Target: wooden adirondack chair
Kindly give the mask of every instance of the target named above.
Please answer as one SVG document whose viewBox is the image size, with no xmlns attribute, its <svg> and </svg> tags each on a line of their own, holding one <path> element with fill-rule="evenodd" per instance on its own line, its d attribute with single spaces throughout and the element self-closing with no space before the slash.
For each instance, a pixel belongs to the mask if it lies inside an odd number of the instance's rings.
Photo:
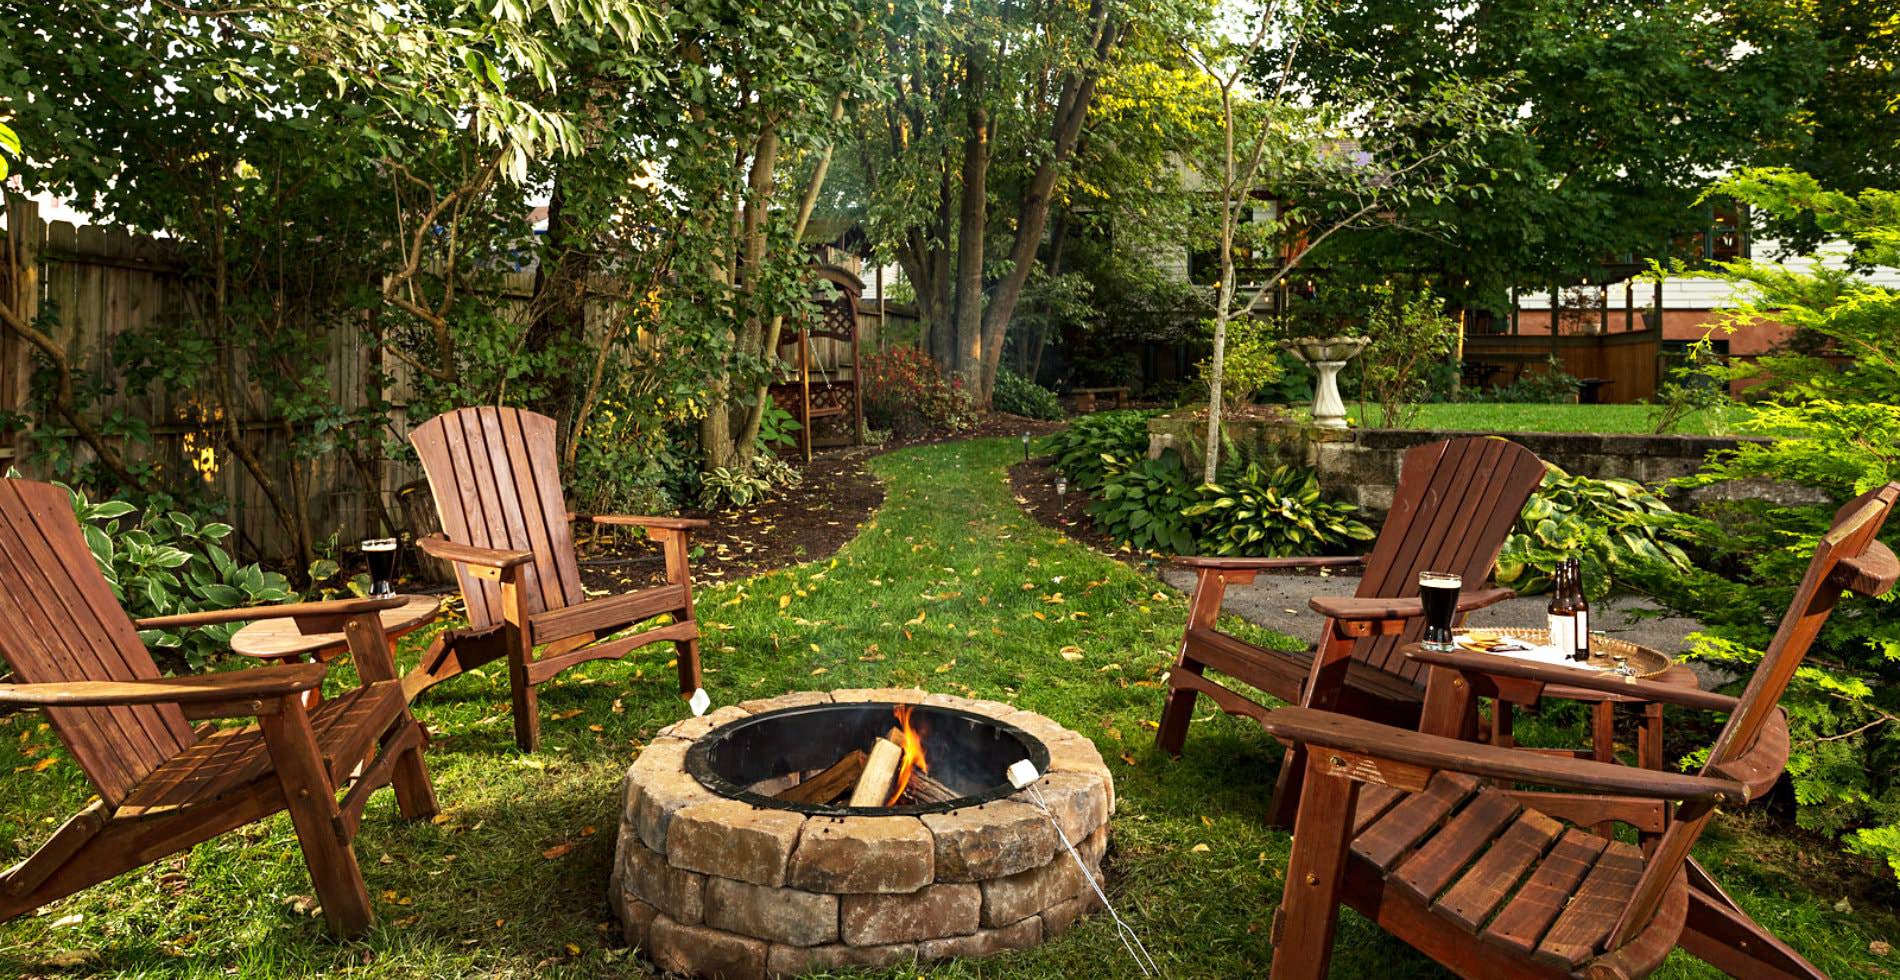
<svg viewBox="0 0 1900 980">
<path fill-rule="evenodd" d="M 559 475 L 553 419 L 512 408 L 480 407 L 450 411 L 419 426 L 411 436 L 429 481 L 444 533 L 417 542 L 426 553 L 455 566 L 471 626 L 444 632 L 404 681 L 410 696 L 465 671 L 504 657 L 508 660 L 516 740 L 524 751 L 535 751 L 539 741 L 537 686 L 580 662 L 620 657 L 649 644 L 671 640 L 676 645 L 681 694 L 690 695 L 701 687 L 699 634 L 693 608 L 688 563 L 688 531 L 707 524 L 693 519 L 599 515 L 586 518 L 599 525 L 641 526 L 664 547 L 665 585 L 605 598 L 587 600 L 581 585 L 570 524 L 580 518 L 566 508 Z M 622 637 L 615 634 L 660 616 L 671 616 L 672 623 Z"/>
<path fill-rule="evenodd" d="M 1291 708 L 1257 714 L 1270 735 L 1310 751 L 1281 908 L 1275 918 L 1273 978 L 1325 977 L 1340 900 L 1455 972 L 1465 976 L 1626 978 L 1648 975 L 1677 945 L 1738 977 L 1818 977 L 1813 966 L 1758 928 L 1690 858 L 1690 851 L 1717 806 L 1752 802 L 1773 788 L 1789 756 L 1786 717 L 1776 703 L 1844 590 L 1881 596 L 1900 579 L 1900 560 L 1875 538 L 1900 496 L 1895 482 L 1844 507 L 1823 539 L 1762 663 L 1739 698 L 1575 669 L 1463 652 L 1413 654 L 1432 671 L 1421 731 L 1412 732 L 1330 712 Z M 1549 685 L 1609 690 L 1730 715 L 1699 774 L 1663 772 L 1455 740 L 1475 696 L 1532 695 Z M 1665 826 L 1647 849 L 1603 839 L 1578 828 L 1607 818 L 1639 826 Z M 1520 792 L 1521 783 L 1581 792 Z"/>
<path fill-rule="evenodd" d="M 412 820 L 435 815 L 436 802 L 422 758 L 422 733 L 410 714 L 376 614 L 402 600 L 352 600 L 229 610 L 131 621 L 92 559 L 65 490 L 49 484 L 0 479 L 0 651 L 22 684 L 0 684 L 0 706 L 41 709 L 99 795 L 31 855 L 0 875 L 0 922 L 288 808 L 330 927 L 340 935 L 360 934 L 373 919 L 369 899 L 352 846 L 366 801 L 377 788 L 393 783 L 401 815 Z M 136 631 L 288 617 L 315 632 L 346 632 L 363 685 L 306 711 L 303 694 L 320 686 L 326 667 L 319 664 L 260 667 L 201 676 L 162 678 Z M 253 726 L 192 728 L 192 719 L 256 717 Z"/>
<path fill-rule="evenodd" d="M 1469 437 L 1416 446 L 1405 454 L 1392 507 L 1370 555 L 1351 557 L 1268 558 L 1178 558 L 1174 561 L 1197 571 L 1197 579 L 1157 736 L 1158 747 L 1175 756 L 1181 753 L 1198 694 L 1208 694 L 1221 704 L 1242 696 L 1204 676 L 1208 667 L 1286 701 L 1410 727 L 1416 725 L 1424 698 L 1424 665 L 1407 662 L 1398 650 L 1421 636 L 1424 625 L 1418 596 L 1418 574 L 1426 570 L 1459 573 L 1467 586 L 1458 605 L 1462 614 L 1512 597 L 1511 589 L 1482 588 L 1520 511 L 1545 474 L 1546 466 L 1528 449 L 1501 438 Z M 1354 597 L 1315 597 L 1309 606 L 1325 617 L 1317 655 L 1263 649 L 1215 628 L 1227 584 L 1248 584 L 1265 569 L 1364 567 Z M 1301 756 L 1290 752 L 1275 810 L 1281 823 L 1291 819 Z"/>
</svg>

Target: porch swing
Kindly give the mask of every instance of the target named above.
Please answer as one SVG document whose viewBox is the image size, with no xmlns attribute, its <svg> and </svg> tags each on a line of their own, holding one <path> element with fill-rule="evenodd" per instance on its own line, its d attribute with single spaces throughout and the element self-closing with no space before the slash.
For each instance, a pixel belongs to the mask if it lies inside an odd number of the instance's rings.
<svg viewBox="0 0 1900 980">
<path fill-rule="evenodd" d="M 815 322 L 801 322 L 781 334 L 778 347 L 782 379 L 768 388 L 772 401 L 799 421 L 798 444 L 804 461 L 810 462 L 814 445 L 861 445 L 864 431 L 862 397 L 859 385 L 858 303 L 864 284 L 847 269 L 827 264 L 813 267 L 818 276 L 835 287 L 836 296 L 821 300 Z M 846 432 L 818 440 L 814 432 L 814 421 L 828 418 L 847 419 Z M 831 341 L 829 360 L 821 354 L 816 341 Z M 784 354 L 787 347 L 796 348 L 790 359 Z"/>
</svg>

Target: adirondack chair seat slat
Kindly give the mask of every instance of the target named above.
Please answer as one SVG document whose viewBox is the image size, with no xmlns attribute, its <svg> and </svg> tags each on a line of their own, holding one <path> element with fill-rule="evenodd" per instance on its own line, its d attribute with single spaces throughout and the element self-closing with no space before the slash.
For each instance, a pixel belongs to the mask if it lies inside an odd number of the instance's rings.
<svg viewBox="0 0 1900 980">
<path fill-rule="evenodd" d="M 165 762 L 132 789 L 114 816 L 124 819 L 151 819 L 184 808 L 215 803 L 267 777 L 272 763 L 261 725 L 219 729 Z M 318 750 L 334 784 L 341 784 L 371 752 L 381 731 L 376 725 L 403 696 L 398 680 L 369 684 L 320 703 L 309 715 Z"/>
</svg>

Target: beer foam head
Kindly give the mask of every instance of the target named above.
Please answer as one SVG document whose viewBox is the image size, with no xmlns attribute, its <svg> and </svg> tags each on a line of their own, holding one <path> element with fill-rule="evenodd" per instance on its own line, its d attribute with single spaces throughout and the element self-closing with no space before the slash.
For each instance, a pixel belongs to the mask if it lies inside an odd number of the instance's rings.
<svg viewBox="0 0 1900 980">
<path fill-rule="evenodd" d="M 1420 572 L 1418 581 L 1421 588 L 1439 588 L 1462 589 L 1462 578 L 1460 574 L 1428 571 Z"/>
</svg>

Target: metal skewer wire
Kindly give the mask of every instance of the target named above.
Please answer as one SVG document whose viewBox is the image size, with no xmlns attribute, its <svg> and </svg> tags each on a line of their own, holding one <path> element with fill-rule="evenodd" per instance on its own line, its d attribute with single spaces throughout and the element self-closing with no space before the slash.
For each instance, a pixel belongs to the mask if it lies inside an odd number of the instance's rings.
<svg viewBox="0 0 1900 980">
<path fill-rule="evenodd" d="M 1118 937 L 1145 977 L 1160 977 L 1164 975 L 1135 932 L 1120 916 L 1066 834 L 1036 787 L 1030 784 L 1027 788 L 1038 806 L 1055 829 L 1059 838 L 1094 892 L 1110 915 L 1115 925 Z"/>
</svg>

